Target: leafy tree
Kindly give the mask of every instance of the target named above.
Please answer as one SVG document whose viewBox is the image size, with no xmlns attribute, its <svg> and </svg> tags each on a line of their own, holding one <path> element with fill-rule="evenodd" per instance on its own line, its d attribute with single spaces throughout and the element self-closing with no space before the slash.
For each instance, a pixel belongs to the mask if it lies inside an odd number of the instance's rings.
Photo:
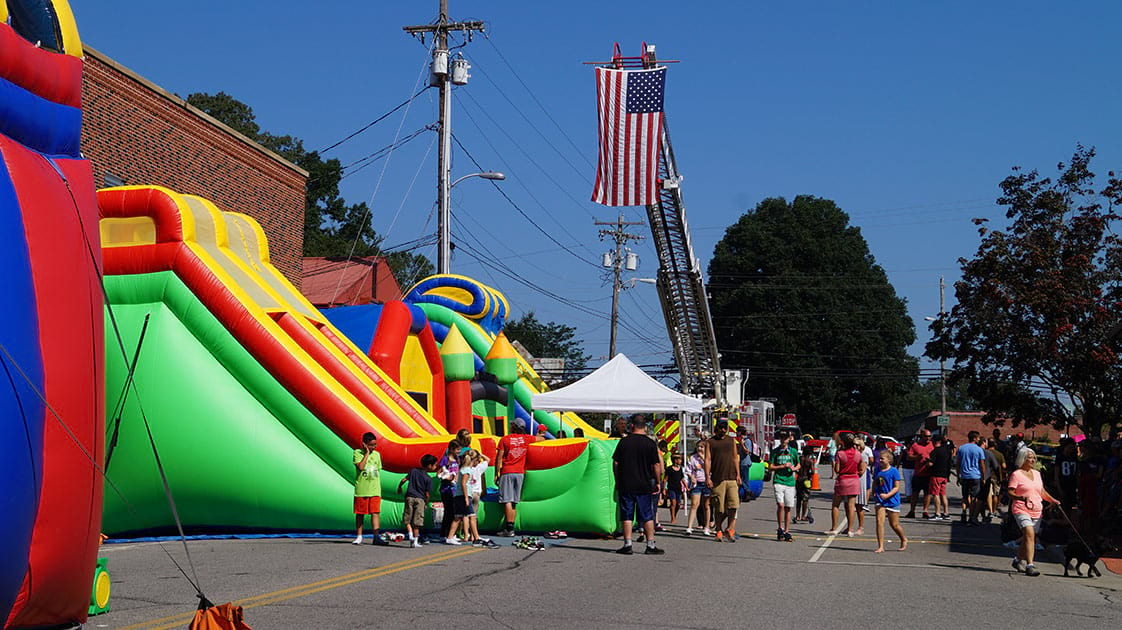
<svg viewBox="0 0 1122 630">
<path fill-rule="evenodd" d="M 784 198 L 767 198 L 727 229 L 708 266 L 710 305 L 723 367 L 750 370 L 746 391 L 750 399 L 774 396 L 778 413 L 796 412 L 803 427 L 821 433 L 837 428 L 863 428 L 890 433 L 908 411 L 908 396 L 917 382 L 918 366 L 905 350 L 915 339 L 914 325 L 857 227 L 850 226 L 848 216 L 830 200 L 800 195 L 789 204 Z"/>
<path fill-rule="evenodd" d="M 942 379 L 932 378 L 917 384 L 909 400 L 908 408 L 917 411 L 922 411 L 939 409 L 942 403 L 941 394 Z M 979 409 L 979 405 L 970 395 L 968 390 L 969 384 L 965 379 L 953 383 L 948 380 L 946 398 L 947 409 L 954 411 L 975 411 Z"/>
<path fill-rule="evenodd" d="M 566 379 L 571 378 L 586 368 L 589 356 L 584 354 L 582 344 L 575 339 L 576 328 L 552 322 L 544 323 L 538 320 L 534 312 L 530 310 L 520 319 L 508 321 L 503 329 L 507 337 L 512 341 L 519 341 L 534 357 L 565 358 L 565 370 L 562 377 Z"/>
<path fill-rule="evenodd" d="M 935 335 L 926 350 L 928 356 L 954 361 L 951 381 L 967 380 L 969 392 L 987 412 L 986 420 L 1031 426 L 1048 423 L 1059 429 L 1070 422 L 1092 432 L 1122 415 L 1122 374 L 1119 370 L 1119 333 L 1122 329 L 1122 248 L 1111 227 L 1120 218 L 1114 208 L 1122 202 L 1122 183 L 1111 171 L 1106 186 L 1096 192 L 1094 174 L 1089 167 L 1095 151 L 1079 146 L 1068 164 L 1060 163 L 1056 181 L 1018 168 L 1001 182 L 999 204 L 1007 207 L 1008 229 L 990 230 L 983 219 L 975 220 L 982 241 L 973 259 L 960 261 L 964 277 L 954 286 L 958 303 L 944 319 L 933 326 Z"/>
<path fill-rule="evenodd" d="M 365 203 L 349 204 L 340 196 L 339 183 L 344 175 L 341 163 L 336 158 L 324 160 L 316 151 L 306 151 L 302 140 L 290 135 L 277 135 L 261 130 L 251 107 L 224 92 L 215 94 L 195 93 L 186 97 L 189 103 L 307 171 L 309 175 L 305 191 L 304 236 L 303 256 L 350 256 L 361 257 L 383 254 L 379 246 L 382 240 L 370 223 L 369 209 Z M 433 267 L 426 257 L 408 252 L 396 252 L 386 257 L 397 278 L 404 283 L 429 275 L 433 272 Z"/>
</svg>

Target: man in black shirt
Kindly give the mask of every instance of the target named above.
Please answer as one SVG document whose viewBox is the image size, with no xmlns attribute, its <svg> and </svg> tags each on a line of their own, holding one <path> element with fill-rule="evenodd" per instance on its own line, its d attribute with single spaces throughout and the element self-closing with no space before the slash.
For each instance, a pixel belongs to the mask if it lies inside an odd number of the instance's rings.
<svg viewBox="0 0 1122 630">
<path fill-rule="evenodd" d="M 663 554 L 664 550 L 655 546 L 655 534 L 654 519 L 657 506 L 657 490 L 660 486 L 663 465 L 656 443 L 648 436 L 646 420 L 643 416 L 636 415 L 631 419 L 632 431 L 620 440 L 613 455 L 613 465 L 619 500 L 620 518 L 622 522 L 624 545 L 617 553 L 628 555 L 632 554 L 632 535 L 634 514 L 638 511 L 640 524 L 645 535 L 646 547 L 645 554 Z"/>
<path fill-rule="evenodd" d="M 928 501 L 934 499 L 935 506 L 932 515 L 932 520 L 949 520 L 949 503 L 947 497 L 946 488 L 952 467 L 953 455 L 951 447 L 943 436 L 935 436 L 933 440 L 934 448 L 930 455 L 928 495 L 925 499 L 924 508 L 924 515 L 927 516 Z"/>
<path fill-rule="evenodd" d="M 1070 438 L 1063 438 L 1058 452 L 1053 463 L 1054 481 L 1060 492 L 1058 496 L 1061 501 L 1061 506 L 1070 517 L 1077 501 L 1078 473 L 1078 460 L 1076 442 Z"/>
</svg>

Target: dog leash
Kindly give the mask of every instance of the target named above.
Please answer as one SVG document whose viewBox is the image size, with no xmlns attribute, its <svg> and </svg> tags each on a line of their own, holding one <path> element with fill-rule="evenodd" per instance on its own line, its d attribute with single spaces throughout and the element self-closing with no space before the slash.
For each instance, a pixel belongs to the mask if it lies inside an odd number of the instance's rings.
<svg viewBox="0 0 1122 630">
<path fill-rule="evenodd" d="M 1077 537 L 1084 546 L 1093 553 L 1095 552 L 1082 536 L 1078 529 L 1074 525 L 1063 506 L 1056 506 L 1056 509 L 1058 509 L 1064 517 L 1072 531 L 1076 534 Z"/>
</svg>

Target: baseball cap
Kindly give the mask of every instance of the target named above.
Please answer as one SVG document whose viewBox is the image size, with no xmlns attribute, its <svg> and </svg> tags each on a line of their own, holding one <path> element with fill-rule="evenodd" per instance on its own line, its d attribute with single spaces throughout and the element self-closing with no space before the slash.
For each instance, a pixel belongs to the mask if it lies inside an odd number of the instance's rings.
<svg viewBox="0 0 1122 630">
<path fill-rule="evenodd" d="M 525 422 L 520 418 L 516 418 L 513 420 L 511 420 L 510 425 L 512 427 L 517 427 L 522 429 L 526 428 Z"/>
</svg>

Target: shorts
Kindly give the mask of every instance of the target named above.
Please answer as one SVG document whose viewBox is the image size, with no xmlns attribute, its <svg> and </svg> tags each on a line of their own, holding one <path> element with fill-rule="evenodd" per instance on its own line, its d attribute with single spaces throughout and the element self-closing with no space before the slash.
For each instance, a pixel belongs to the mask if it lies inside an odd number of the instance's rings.
<svg viewBox="0 0 1122 630">
<path fill-rule="evenodd" d="M 667 489 L 666 494 L 667 500 L 672 501 L 676 501 L 681 502 L 682 498 L 682 493 L 680 490 L 672 489 Z"/>
<path fill-rule="evenodd" d="M 524 480 L 524 474 L 520 473 L 503 473 L 499 479 L 499 503 L 511 503 L 515 504 L 520 503 Z"/>
<path fill-rule="evenodd" d="M 773 490 L 776 504 L 790 508 L 794 508 L 796 501 L 796 487 L 780 484 L 773 484 Z"/>
<path fill-rule="evenodd" d="M 796 489 L 796 498 L 799 500 L 806 500 L 811 496 L 811 492 L 809 480 L 806 482 L 798 482 L 795 487 Z"/>
<path fill-rule="evenodd" d="M 944 477 L 933 476 L 929 478 L 927 489 L 928 494 L 935 496 L 946 496 L 946 490 L 948 478 Z"/>
<path fill-rule="evenodd" d="M 1036 531 L 1039 531 L 1040 518 L 1034 518 L 1030 515 L 1025 513 L 1014 513 L 1013 516 L 1014 520 L 1020 529 L 1023 530 L 1030 526 Z"/>
<path fill-rule="evenodd" d="M 638 522 L 641 524 L 654 520 L 656 499 L 654 494 L 633 494 L 621 493 L 619 496 L 619 512 L 621 521 L 631 521 L 635 520 L 636 510 L 638 513 Z"/>
<path fill-rule="evenodd" d="M 415 497 L 406 497 L 403 512 L 403 525 L 408 525 L 418 529 L 424 527 L 426 504 L 426 499 Z"/>
<path fill-rule="evenodd" d="M 888 506 L 881 505 L 877 504 L 876 509 L 883 509 L 889 512 L 899 513 L 900 509 L 899 505 L 893 506 L 892 507 Z"/>
<path fill-rule="evenodd" d="M 913 475 L 911 485 L 913 494 L 917 494 L 920 492 L 929 493 L 930 477 L 929 475 Z"/>
<path fill-rule="evenodd" d="M 363 515 L 370 514 L 380 514 L 380 509 L 381 497 L 356 497 L 354 499 L 354 513 Z"/>
<path fill-rule="evenodd" d="M 981 479 L 961 479 L 963 498 L 968 497 L 975 498 L 979 496 L 981 487 Z"/>
<path fill-rule="evenodd" d="M 710 490 L 706 484 L 701 482 L 697 482 L 690 491 L 690 495 L 697 496 L 707 497 L 711 494 Z"/>
<path fill-rule="evenodd" d="M 453 497 L 453 513 L 455 518 L 466 518 L 475 516 L 474 508 L 467 498 L 461 495 Z"/>
<path fill-rule="evenodd" d="M 901 470 L 904 486 L 902 496 L 909 496 L 912 494 L 914 470 L 905 468 Z"/>
<path fill-rule="evenodd" d="M 735 480 L 727 480 L 721 482 L 713 487 L 711 492 L 710 499 L 712 503 L 716 506 L 716 512 L 723 513 L 730 513 L 738 509 L 740 505 L 739 491 L 738 486 Z"/>
</svg>

